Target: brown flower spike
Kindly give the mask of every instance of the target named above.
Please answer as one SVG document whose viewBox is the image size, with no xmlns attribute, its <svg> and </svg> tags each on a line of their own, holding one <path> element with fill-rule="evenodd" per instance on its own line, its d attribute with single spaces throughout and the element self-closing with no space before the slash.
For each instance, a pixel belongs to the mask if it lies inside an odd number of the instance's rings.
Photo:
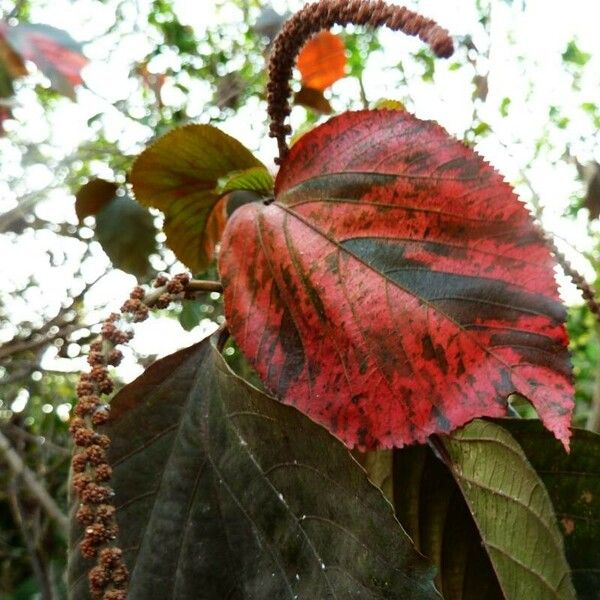
<svg viewBox="0 0 600 600">
<path fill-rule="evenodd" d="M 280 164 L 288 150 L 285 138 L 291 131 L 289 126 L 284 123 L 291 111 L 289 101 L 291 90 L 289 82 L 298 52 L 309 38 L 320 31 L 329 29 L 335 25 L 346 25 L 351 24 L 374 27 L 386 26 L 395 31 L 401 31 L 408 35 L 417 36 L 429 45 L 436 56 L 446 58 L 453 54 L 453 43 L 447 31 L 439 26 L 436 22 L 404 7 L 386 4 L 383 0 L 323 0 L 316 3 L 308 4 L 287 21 L 273 43 L 268 69 L 269 73 L 268 94 L 268 113 L 271 120 L 270 135 L 278 140 L 279 158 L 275 161 Z"/>
<path fill-rule="evenodd" d="M 70 425 L 70 429 L 76 448 L 72 461 L 72 488 L 81 502 L 75 517 L 84 528 L 84 534 L 80 544 L 80 550 L 84 558 L 90 559 L 97 558 L 98 562 L 88 573 L 90 589 L 93 598 L 107 600 L 121 600 L 126 598 L 129 573 L 117 544 L 118 528 L 115 517 L 116 511 L 112 503 L 114 492 L 107 484 L 112 474 L 112 467 L 108 464 L 107 451 L 111 443 L 108 436 L 96 432 L 95 427 L 107 423 L 110 415 L 109 405 L 104 396 L 112 393 L 114 386 L 108 371 L 108 366 L 116 366 L 121 362 L 123 354 L 115 345 L 127 343 L 133 336 L 132 332 L 119 327 L 118 322 L 133 323 L 147 319 L 150 306 L 166 307 L 173 299 L 186 293 L 190 282 L 188 274 L 180 274 L 170 279 L 162 276 L 154 283 L 157 289 L 146 294 L 141 287 L 135 287 L 121 309 L 121 314 L 113 313 L 105 320 L 101 328 L 101 338 L 91 344 L 88 360 L 91 370 L 81 374 L 77 389 L 78 400 Z"/>
</svg>

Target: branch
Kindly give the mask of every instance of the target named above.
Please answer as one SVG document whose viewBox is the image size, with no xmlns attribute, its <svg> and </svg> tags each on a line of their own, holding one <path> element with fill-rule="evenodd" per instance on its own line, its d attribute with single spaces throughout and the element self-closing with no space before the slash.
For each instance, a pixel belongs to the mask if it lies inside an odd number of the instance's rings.
<svg viewBox="0 0 600 600">
<path fill-rule="evenodd" d="M 28 194 L 21 198 L 17 206 L 10 210 L 0 215 L 0 233 L 7 231 L 14 222 L 17 221 L 27 215 L 40 201 L 45 199 L 45 193 L 51 189 L 56 189 L 56 187 L 47 188 L 42 191 L 38 191 Z"/>
<path fill-rule="evenodd" d="M 70 457 L 71 451 L 65 447 L 59 445 L 46 438 L 41 438 L 38 436 L 32 434 L 11 422 L 4 424 L 0 424 L 0 432 L 3 430 L 12 432 L 13 435 L 35 445 L 65 457 Z"/>
<path fill-rule="evenodd" d="M 9 356 L 28 350 L 34 350 L 52 342 L 54 340 L 58 338 L 63 338 L 67 337 L 74 332 L 83 329 L 89 329 L 100 323 L 90 325 L 74 324 L 65 326 L 52 335 L 42 335 L 36 339 L 25 341 L 17 341 L 12 343 L 6 344 L 0 348 L 0 360 L 2 360 Z"/>
<path fill-rule="evenodd" d="M 41 589 L 41 593 L 43 600 L 52 600 L 52 592 L 48 577 L 47 566 L 41 559 L 40 553 L 37 548 L 37 536 L 31 531 L 27 524 L 27 516 L 17 490 L 16 479 L 13 479 L 9 487 L 9 497 L 15 520 L 19 526 L 21 534 L 28 551 L 32 569 Z M 32 522 L 36 522 L 35 517 Z"/>
<path fill-rule="evenodd" d="M 217 281 L 192 279 L 185 285 L 185 294 L 215 292 L 222 293 L 223 289 L 221 282 Z M 144 303 L 149 307 L 156 305 L 160 308 L 161 303 L 159 300 L 164 295 L 168 294 L 168 287 L 161 283 L 156 289 L 148 293 L 144 298 Z"/>
<path fill-rule="evenodd" d="M 8 438 L 0 431 L 0 452 L 15 475 L 20 477 L 29 491 L 38 501 L 41 506 L 50 518 L 56 521 L 65 537 L 68 535 L 68 519 L 58 506 L 55 501 L 48 493 L 44 486 L 40 483 L 32 472 L 25 464 L 21 457 L 12 446 Z"/>
</svg>

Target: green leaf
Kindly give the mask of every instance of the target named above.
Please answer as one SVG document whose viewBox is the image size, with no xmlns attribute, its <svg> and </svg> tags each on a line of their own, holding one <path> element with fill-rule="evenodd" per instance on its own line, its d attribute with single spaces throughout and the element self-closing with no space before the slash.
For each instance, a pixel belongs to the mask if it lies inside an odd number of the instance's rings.
<svg viewBox="0 0 600 600">
<path fill-rule="evenodd" d="M 114 441 L 110 451 L 121 544 L 131 572 L 129 600 L 156 598 L 199 599 L 252 598 L 258 600 L 303 598 L 417 599 L 438 597 L 432 583 L 433 570 L 414 549 L 410 540 L 394 518 L 391 507 L 338 440 L 291 407 L 287 407 L 266 396 L 233 374 L 209 339 L 157 362 L 114 398 L 107 432 Z M 89 565 L 72 549 L 69 576 L 72 598 L 88 598 L 85 570 Z M 77 540 L 82 530 L 74 522 L 72 540 Z"/>
<path fill-rule="evenodd" d="M 440 572 L 438 586 L 446 600 L 457 598 L 504 598 L 508 600 L 559 598 L 575 598 L 562 541 L 548 493 L 517 442 L 501 426 L 485 421 L 477 420 L 451 435 L 437 438 L 437 448 L 448 468 L 429 451 L 411 448 L 397 452 L 394 465 L 394 495 L 398 517 L 414 540 L 418 549 L 437 564 Z"/>
<path fill-rule="evenodd" d="M 100 178 L 96 178 L 90 180 L 79 189 L 76 195 L 75 208 L 78 219 L 81 221 L 88 216 L 95 215 L 107 204 L 115 198 L 119 186 L 115 183 Z"/>
<path fill-rule="evenodd" d="M 202 303 L 197 301 L 184 299 L 182 302 L 182 309 L 179 315 L 179 321 L 184 330 L 190 331 L 196 327 L 200 322 L 202 318 L 206 316 L 202 309 Z"/>
<path fill-rule="evenodd" d="M 149 261 L 149 255 L 157 251 L 156 230 L 154 223 L 154 219 L 147 209 L 142 207 L 128 196 L 115 197 L 96 213 L 95 236 L 110 259 L 114 267 L 134 275 L 140 279 L 148 277 L 153 271 Z"/>
<path fill-rule="evenodd" d="M 242 171 L 230 173 L 224 179 L 219 182 L 217 193 L 224 194 L 236 191 L 252 191 L 265 196 L 272 194 L 273 190 L 274 181 L 272 176 L 264 166 L 250 168 Z"/>
<path fill-rule="evenodd" d="M 432 81 L 435 73 L 435 68 L 436 64 L 433 56 L 430 51 L 426 50 L 420 50 L 413 56 L 417 61 L 422 63 L 424 69 L 421 75 L 422 80 L 428 82 Z"/>
<path fill-rule="evenodd" d="M 600 588 L 600 434 L 580 429 L 573 429 L 570 454 L 565 453 L 561 445 L 543 428 L 538 420 L 504 419 L 498 422 L 519 442 L 528 459 L 544 483 L 553 503 L 557 518 L 564 535 L 566 556 L 573 572 L 573 582 L 579 598 L 597 598 L 597 593 Z"/>
<path fill-rule="evenodd" d="M 558 529 L 552 505 L 545 487 L 527 460 L 523 451 L 507 431 L 495 424 L 477 419 L 466 427 L 443 439 L 452 466 L 451 471 L 460 488 L 478 528 L 506 599 L 522 599 L 571 598 L 575 597 L 564 552 L 563 540 Z"/>
<path fill-rule="evenodd" d="M 511 104 L 512 101 L 510 97 L 504 97 L 501 102 L 500 104 L 500 108 L 499 108 L 501 116 L 506 117 L 508 116 L 509 108 Z"/>
<path fill-rule="evenodd" d="M 215 245 L 220 238 L 226 221 L 226 201 L 220 199 L 222 181 L 239 172 L 254 168 L 267 169 L 245 147 L 236 140 L 212 126 L 194 124 L 173 130 L 148 147 L 136 160 L 131 171 L 131 180 L 136 199 L 142 204 L 160 209 L 165 215 L 164 230 L 167 237 L 167 245 L 175 252 L 176 256 L 194 272 L 204 270 L 212 258 Z M 266 177 L 254 175 L 252 181 L 264 183 Z"/>
<path fill-rule="evenodd" d="M 574 40 L 572 40 L 568 43 L 567 47 L 563 53 L 562 56 L 563 61 L 574 64 L 580 66 L 584 66 L 588 62 L 591 57 L 589 53 L 584 52 L 579 48 Z"/>
</svg>

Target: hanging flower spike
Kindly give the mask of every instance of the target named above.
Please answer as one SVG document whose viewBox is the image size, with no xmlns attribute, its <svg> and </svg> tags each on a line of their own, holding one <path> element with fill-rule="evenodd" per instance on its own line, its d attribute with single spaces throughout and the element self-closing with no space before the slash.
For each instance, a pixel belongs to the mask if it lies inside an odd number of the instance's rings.
<svg viewBox="0 0 600 600">
<path fill-rule="evenodd" d="M 417 36 L 429 45 L 437 57 L 446 58 L 452 55 L 454 49 L 452 40 L 448 32 L 432 20 L 401 6 L 388 5 L 382 0 L 323 0 L 307 5 L 287 21 L 273 43 L 268 69 L 269 74 L 268 93 L 268 113 L 271 120 L 269 135 L 277 139 L 279 155 L 275 162 L 279 165 L 287 153 L 288 147 L 285 139 L 291 132 L 290 126 L 284 123 L 291 111 L 289 100 L 291 89 L 289 82 L 298 52 L 310 37 L 322 30 L 327 30 L 336 25 L 346 25 L 350 24 L 375 27 L 385 26 L 395 31 L 401 31 L 408 35 Z"/>
<path fill-rule="evenodd" d="M 113 313 L 102 323 L 100 339 L 92 343 L 87 361 L 91 368 L 89 372 L 81 374 L 76 390 L 78 399 L 70 425 L 70 430 L 76 447 L 72 461 L 72 485 L 80 503 L 75 519 L 84 527 L 84 534 L 80 544 L 80 552 L 85 559 L 97 558 L 97 564 L 90 570 L 88 577 L 92 598 L 106 600 L 126 600 L 129 573 L 122 557 L 123 553 L 117 544 L 118 529 L 113 502 L 114 492 L 107 484 L 113 472 L 107 458 L 107 452 L 111 442 L 107 435 L 98 433 L 95 428 L 106 423 L 110 417 L 110 407 L 106 396 L 112 393 L 114 386 L 108 371 L 108 366 L 119 366 L 124 354 L 115 346 L 128 343 L 134 335 L 131 330 L 121 328 L 120 322 L 127 325 L 147 320 L 150 307 L 166 308 L 172 300 L 184 297 L 194 291 L 220 291 L 220 283 L 191 280 L 188 274 L 183 273 L 170 278 L 159 276 L 154 283 L 155 289 L 146 293 L 142 287 L 135 287 L 121 308 L 121 314 Z"/>
</svg>

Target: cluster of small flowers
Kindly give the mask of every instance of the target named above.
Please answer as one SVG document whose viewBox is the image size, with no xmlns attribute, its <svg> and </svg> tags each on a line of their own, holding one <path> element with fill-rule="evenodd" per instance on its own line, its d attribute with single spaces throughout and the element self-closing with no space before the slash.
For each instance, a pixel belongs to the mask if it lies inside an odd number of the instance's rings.
<svg viewBox="0 0 600 600">
<path fill-rule="evenodd" d="M 111 503 L 115 492 L 106 484 L 113 473 L 107 459 L 107 450 L 110 445 L 109 436 L 96 432 L 95 427 L 105 424 L 109 418 L 109 403 L 101 396 L 111 394 L 114 387 L 108 371 L 108 366 L 119 366 L 123 356 L 117 345 L 127 343 L 133 336 L 132 332 L 120 329 L 116 324 L 120 319 L 131 322 L 139 322 L 148 318 L 149 306 L 167 307 L 175 296 L 185 292 L 190 279 L 187 274 L 180 274 L 171 279 L 161 276 L 153 283 L 157 290 L 146 294 L 141 287 L 133 288 L 129 298 L 121 308 L 121 315 L 113 313 L 105 320 L 101 328 L 101 338 L 91 344 L 88 359 L 91 370 L 81 374 L 76 390 L 78 399 L 70 425 L 70 429 L 76 448 L 72 463 L 72 485 L 80 501 L 80 505 L 76 515 L 78 522 L 85 528 L 80 548 L 83 557 L 89 559 L 97 558 L 97 564 L 90 571 L 88 577 L 93 598 L 105 600 L 125 600 L 127 594 L 128 570 L 122 558 L 122 550 L 115 545 L 118 529 L 115 517 L 116 509 Z"/>
<path fill-rule="evenodd" d="M 171 280 L 164 276 L 157 277 L 154 283 L 154 287 L 161 288 L 160 292 L 154 303 L 152 304 L 158 308 L 164 308 L 168 307 L 172 300 L 177 296 L 185 293 L 190 280 L 189 274 L 184 273 L 175 275 Z"/>
</svg>

